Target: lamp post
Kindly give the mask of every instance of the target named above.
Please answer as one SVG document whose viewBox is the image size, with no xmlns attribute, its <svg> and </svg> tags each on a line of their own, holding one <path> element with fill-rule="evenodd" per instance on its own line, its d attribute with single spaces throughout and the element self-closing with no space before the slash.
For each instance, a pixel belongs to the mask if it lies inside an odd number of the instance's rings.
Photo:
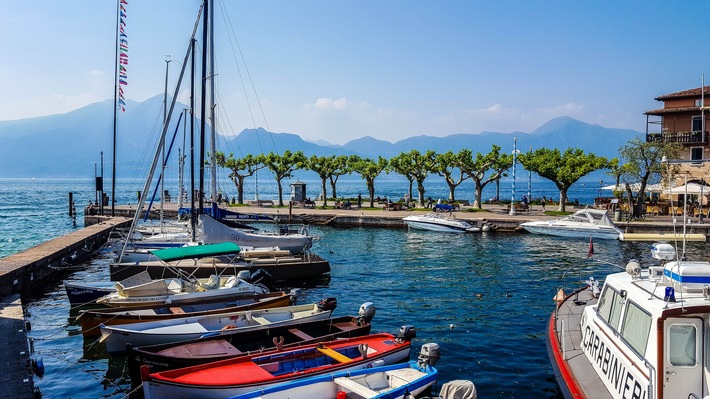
<svg viewBox="0 0 710 399">
<path fill-rule="evenodd" d="M 513 162 L 512 185 L 512 190 L 511 205 L 509 214 L 511 215 L 515 215 L 515 176 L 516 172 L 517 154 L 517 138 L 514 138 Z"/>
<path fill-rule="evenodd" d="M 602 207 L 601 192 L 603 184 L 603 180 L 601 178 L 599 181 L 598 204 L 601 210 Z"/>
</svg>

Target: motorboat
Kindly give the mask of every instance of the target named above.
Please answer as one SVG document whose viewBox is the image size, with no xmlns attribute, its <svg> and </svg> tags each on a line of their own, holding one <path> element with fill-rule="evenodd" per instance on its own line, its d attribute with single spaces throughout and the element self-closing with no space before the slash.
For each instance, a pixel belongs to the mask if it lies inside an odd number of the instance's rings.
<svg viewBox="0 0 710 399">
<path fill-rule="evenodd" d="M 314 237 L 308 234 L 308 230 L 305 226 L 298 230 L 294 231 L 286 226 L 274 232 L 252 232 L 237 228 L 231 227 L 217 220 L 206 214 L 199 215 L 199 222 L 197 239 L 202 242 L 207 243 L 216 243 L 228 241 L 237 242 L 240 246 L 257 247 L 277 247 L 283 250 L 287 250 L 294 254 L 299 254 L 311 248 Z"/>
<path fill-rule="evenodd" d="M 136 347 L 181 341 L 217 335 L 228 334 L 230 330 L 260 330 L 265 333 L 272 326 L 293 324 L 305 321 L 329 319 L 337 303 L 334 298 L 316 303 L 290 306 L 278 308 L 260 309 L 183 318 L 117 325 L 100 325 L 101 336 L 100 341 L 105 344 L 108 352 L 112 354 L 125 352 L 127 343 Z"/>
<path fill-rule="evenodd" d="M 224 398 L 257 390 L 270 388 L 286 382 L 303 381 L 310 377 L 351 370 L 357 370 L 398 363 L 409 359 L 411 342 L 399 340 L 392 334 L 381 333 L 360 337 L 324 342 L 276 351 L 261 353 L 190 367 L 154 373 L 143 376 L 143 392 L 146 399 L 185 397 L 200 399 Z"/>
<path fill-rule="evenodd" d="M 432 357 L 423 357 L 416 361 L 350 371 L 344 371 L 307 378 L 303 381 L 289 382 L 265 389 L 250 392 L 242 395 L 234 396 L 228 399 L 279 399 L 283 398 L 298 399 L 349 397 L 403 399 L 416 397 L 437 382 L 438 372 L 430 363 L 435 363 Z M 436 344 L 430 343 L 423 346 L 422 351 L 427 349 L 427 345 L 431 346 Z"/>
<path fill-rule="evenodd" d="M 559 292 L 555 297 L 558 304 L 548 323 L 546 342 L 550 359 L 563 396 L 570 398 L 706 398 L 710 393 L 707 366 L 707 354 L 710 349 L 707 326 L 710 322 L 710 262 L 684 260 L 684 254 L 678 255 L 669 243 L 657 243 L 652 246 L 651 254 L 660 264 L 644 267 L 636 260 L 629 261 L 624 272 L 607 275 L 601 291 L 597 281 L 590 278 L 586 286 L 570 293 Z"/>
<path fill-rule="evenodd" d="M 372 317 L 355 316 L 339 316 L 341 317 L 270 327 L 267 333 L 260 330 L 229 330 L 227 334 L 222 334 L 181 342 L 128 348 L 127 358 L 129 374 L 134 385 L 140 384 L 140 367 L 146 365 L 151 373 L 166 370 L 186 367 L 248 355 L 257 351 L 266 351 L 325 341 L 363 336 L 370 334 Z M 374 312 L 374 306 L 369 308 Z"/>
<path fill-rule="evenodd" d="M 429 213 L 422 215 L 412 215 L 402 218 L 409 228 L 415 229 L 436 231 L 440 232 L 455 233 L 478 232 L 480 229 L 463 220 L 457 219 L 451 216 L 444 216 L 443 214 L 435 213 Z"/>
<path fill-rule="evenodd" d="M 179 305 L 167 304 L 109 308 L 85 310 L 80 311 L 77 321 L 81 321 L 82 335 L 86 338 L 94 338 L 100 336 L 99 324 L 107 325 L 126 324 L 212 314 L 223 313 L 255 309 L 260 309 L 289 306 L 294 304 L 297 296 L 295 290 L 290 293 L 281 291 L 264 294 L 241 296 L 226 299 L 210 300 L 203 300 L 197 303 Z"/>
<path fill-rule="evenodd" d="M 578 238 L 619 239 L 622 232 L 611 220 L 605 210 L 598 210 L 586 208 L 578 211 L 571 215 L 562 218 L 550 220 L 541 220 L 522 223 L 520 226 L 531 233 L 538 234 L 542 234 L 565 237 Z"/>
</svg>

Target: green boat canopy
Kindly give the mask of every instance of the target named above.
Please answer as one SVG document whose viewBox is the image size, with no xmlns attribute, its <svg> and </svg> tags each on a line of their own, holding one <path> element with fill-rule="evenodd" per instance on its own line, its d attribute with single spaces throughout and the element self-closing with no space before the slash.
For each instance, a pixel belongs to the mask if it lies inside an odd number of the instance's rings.
<svg viewBox="0 0 710 399">
<path fill-rule="evenodd" d="M 230 242 L 224 242 L 222 243 L 191 246 L 171 248 L 148 251 L 163 261 L 167 262 L 185 259 L 190 259 L 239 253 L 241 249 L 236 243 Z"/>
</svg>

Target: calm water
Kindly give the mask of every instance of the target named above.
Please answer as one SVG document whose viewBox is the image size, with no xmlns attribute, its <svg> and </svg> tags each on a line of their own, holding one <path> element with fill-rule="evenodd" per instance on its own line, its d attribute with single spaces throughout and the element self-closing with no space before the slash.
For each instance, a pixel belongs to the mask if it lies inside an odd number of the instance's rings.
<svg viewBox="0 0 710 399">
<path fill-rule="evenodd" d="M 405 323 L 418 327 L 413 349 L 413 358 L 423 343 L 436 342 L 441 346 L 442 358 L 438 366 L 442 382 L 454 379 L 470 379 L 476 384 L 481 398 L 558 398 L 558 391 L 547 356 L 544 340 L 546 322 L 553 307 L 552 297 L 564 281 L 569 288 L 581 276 L 584 281 L 591 274 L 600 279 L 634 257 L 650 264 L 650 244 L 597 240 L 593 259 L 587 259 L 588 241 L 548 238 L 524 234 L 452 235 L 391 229 L 335 228 L 316 226 L 311 231 L 322 238 L 315 245 L 315 251 L 329 260 L 333 270 L 330 278 L 303 288 L 306 302 L 332 296 L 339 300 L 335 315 L 354 314 L 362 302 L 373 301 L 377 308 L 372 330 L 394 332 Z M 82 338 L 59 280 L 28 304 L 36 357 L 43 359 L 47 371 L 42 378 L 35 377 L 35 383 L 47 398 L 121 398 L 129 392 L 130 384 L 123 377 L 123 358 L 110 358 L 99 344 Z M 89 281 L 107 278 L 108 252 L 101 257 L 67 275 L 68 279 Z M 58 229 L 71 229 L 71 222 L 65 215 L 67 182 L 53 186 L 59 199 L 52 217 L 41 211 L 35 215 L 57 220 Z M 7 215 L 4 207 L 2 230 L 13 231 L 8 225 L 23 226 L 29 231 L 11 245 L 37 238 L 28 230 L 40 231 L 36 217 L 30 222 L 19 221 L 20 217 Z M 689 251 L 692 259 L 704 259 L 705 244 L 692 244 Z M 0 181 L 3 206 L 7 206 L 6 197 L 11 192 L 6 181 Z M 29 192 L 14 197 L 19 202 L 29 197 Z M 85 195 L 86 201 L 93 192 L 90 183 Z M 16 211 L 37 211 L 31 205 Z M 13 185 L 32 187 L 36 181 Z"/>
</svg>

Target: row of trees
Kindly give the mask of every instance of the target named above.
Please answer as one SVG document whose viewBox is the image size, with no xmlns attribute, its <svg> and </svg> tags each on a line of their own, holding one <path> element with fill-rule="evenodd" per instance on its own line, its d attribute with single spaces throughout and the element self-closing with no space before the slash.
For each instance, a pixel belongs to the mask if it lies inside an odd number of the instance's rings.
<svg viewBox="0 0 710 399">
<path fill-rule="evenodd" d="M 444 178 L 449 188 L 449 200 L 454 201 L 456 188 L 466 180 L 471 179 L 475 186 L 475 207 L 481 208 L 482 192 L 486 185 L 503 177 L 513 165 L 514 155 L 501 152 L 501 147 L 494 145 L 488 154 L 475 153 L 465 148 L 457 153 L 450 151 L 442 154 L 430 150 L 424 153 L 414 150 L 396 155 L 388 160 L 381 157 L 374 159 L 355 156 L 306 156 L 301 152 L 286 151 L 282 154 L 250 155 L 239 158 L 219 152 L 215 153 L 217 165 L 230 170 L 229 177 L 235 185 L 238 193 L 237 202 L 244 204 L 243 188 L 245 179 L 264 168 L 270 170 L 276 179 L 280 206 L 284 206 L 282 180 L 293 176 L 295 170 L 311 170 L 321 178 L 321 191 L 325 206 L 327 206 L 327 184 L 331 189 L 331 198 L 337 198 L 337 180 L 343 175 L 357 173 L 365 181 L 369 196 L 370 207 L 374 206 L 375 188 L 375 179 L 383 173 L 398 173 L 409 181 L 409 194 L 412 199 L 416 182 L 417 202 L 420 207 L 424 207 L 425 179 L 434 174 Z M 642 182 L 638 197 L 643 199 L 646 185 L 660 172 L 661 158 L 664 154 L 670 158 L 676 158 L 679 150 L 675 145 L 663 143 L 647 143 L 635 138 L 620 149 L 621 158 L 608 159 L 576 148 L 570 148 L 564 151 L 543 148 L 516 156 L 524 168 L 554 183 L 559 190 L 559 210 L 564 212 L 568 189 L 583 176 L 600 169 L 610 169 L 609 174 L 615 177 L 618 185 L 625 183 L 630 194 L 630 183 Z M 638 212 L 643 208 L 639 200 Z"/>
</svg>

